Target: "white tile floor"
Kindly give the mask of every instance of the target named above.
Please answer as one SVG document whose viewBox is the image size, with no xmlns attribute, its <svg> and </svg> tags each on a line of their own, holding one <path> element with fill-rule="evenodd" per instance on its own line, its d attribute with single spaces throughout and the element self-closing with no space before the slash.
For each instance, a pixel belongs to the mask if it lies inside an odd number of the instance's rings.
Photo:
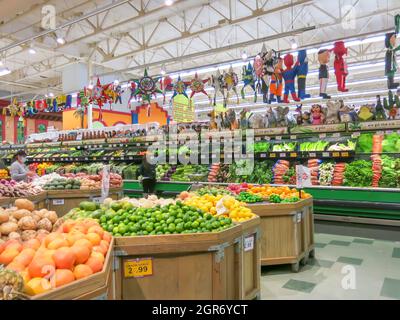
<svg viewBox="0 0 400 320">
<path fill-rule="evenodd" d="M 325 234 L 315 234 L 316 247 L 316 258 L 312 260 L 297 273 L 292 273 L 290 266 L 281 266 L 263 267 L 261 281 L 261 298 L 266 300 L 279 299 L 364 299 L 400 299 L 400 242 L 394 242 Z M 354 270 L 354 279 L 355 288 L 344 289 L 342 282 L 349 278 L 347 268 Z"/>
</svg>

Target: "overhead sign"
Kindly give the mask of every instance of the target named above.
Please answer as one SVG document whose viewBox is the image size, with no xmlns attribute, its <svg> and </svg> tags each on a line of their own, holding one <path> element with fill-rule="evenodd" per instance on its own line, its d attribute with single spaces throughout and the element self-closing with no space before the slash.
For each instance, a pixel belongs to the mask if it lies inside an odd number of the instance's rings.
<svg viewBox="0 0 400 320">
<path fill-rule="evenodd" d="M 173 120 L 178 123 L 183 123 L 194 122 L 195 120 L 195 113 L 194 106 L 192 102 L 193 101 L 189 99 L 183 95 L 177 95 L 173 100 L 173 104 L 172 108 L 173 112 Z"/>
</svg>

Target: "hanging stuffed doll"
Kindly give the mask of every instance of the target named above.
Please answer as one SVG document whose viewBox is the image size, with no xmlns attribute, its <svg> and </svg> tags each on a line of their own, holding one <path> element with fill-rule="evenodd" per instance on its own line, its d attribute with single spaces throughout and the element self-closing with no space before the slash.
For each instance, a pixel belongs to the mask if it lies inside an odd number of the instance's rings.
<svg viewBox="0 0 400 320">
<path fill-rule="evenodd" d="M 250 86 L 254 92 L 254 102 L 257 102 L 257 97 L 256 84 L 254 71 L 253 67 L 250 62 L 249 62 L 247 66 L 243 66 L 242 76 L 243 86 L 241 90 L 242 99 L 245 99 L 245 87 Z"/>
<path fill-rule="evenodd" d="M 392 33 L 387 33 L 385 37 L 385 44 L 387 51 L 386 50 L 385 61 L 385 74 L 387 78 L 387 81 L 388 89 L 397 89 L 400 83 L 394 82 L 394 77 L 397 70 L 396 52 L 400 50 L 400 45 L 396 47 L 396 40 L 397 36 L 395 32 L 390 32 Z"/>
<path fill-rule="evenodd" d="M 308 73 L 308 65 L 307 50 L 300 50 L 299 52 L 298 50 L 297 65 L 299 66 L 297 75 L 298 89 L 298 96 L 301 100 L 312 97 L 308 94 L 306 94 L 306 80 Z"/>
<path fill-rule="evenodd" d="M 131 103 L 133 99 L 137 100 L 136 93 L 136 83 L 134 81 L 130 81 L 130 85 L 129 87 L 130 93 L 130 97 L 128 102 L 128 106 L 131 107 Z"/>
<path fill-rule="evenodd" d="M 344 92 L 348 92 L 349 91 L 346 87 L 346 78 L 348 75 L 348 69 L 347 64 L 343 56 L 348 54 L 348 50 L 345 46 L 345 43 L 342 41 L 338 41 L 334 43 L 333 53 L 334 51 L 335 57 L 334 64 L 335 74 L 337 82 L 338 91 Z"/>
<path fill-rule="evenodd" d="M 318 60 L 320 64 L 319 72 L 320 90 L 320 96 L 324 99 L 328 99 L 332 98 L 327 94 L 327 87 L 329 79 L 329 66 L 328 66 L 330 59 L 330 50 L 326 49 L 323 49 L 318 52 Z"/>
<path fill-rule="evenodd" d="M 113 87 L 113 91 L 115 92 L 115 98 L 114 102 L 115 104 L 119 102 L 121 105 L 122 103 L 122 94 L 124 91 L 119 83 L 115 83 Z"/>
<path fill-rule="evenodd" d="M 274 72 L 271 77 L 270 90 L 270 95 L 268 103 L 271 104 L 272 102 L 276 102 L 280 103 L 282 102 L 283 80 L 282 74 L 283 70 L 283 59 L 279 57 L 278 58 L 277 63 L 276 63 Z M 276 100 L 275 98 L 276 95 Z"/>
<path fill-rule="evenodd" d="M 299 67 L 297 64 L 295 67 L 293 67 L 294 63 L 294 59 L 293 55 L 289 54 L 287 54 L 284 58 L 284 63 L 286 67 L 282 74 L 283 78 L 285 81 L 284 99 L 283 102 L 285 103 L 289 103 L 289 92 L 292 96 L 293 100 L 297 102 L 300 101 L 296 93 L 294 80 L 297 74 Z"/>
<path fill-rule="evenodd" d="M 66 96 L 65 109 L 70 109 L 72 106 L 72 95 L 68 95 Z"/>
</svg>

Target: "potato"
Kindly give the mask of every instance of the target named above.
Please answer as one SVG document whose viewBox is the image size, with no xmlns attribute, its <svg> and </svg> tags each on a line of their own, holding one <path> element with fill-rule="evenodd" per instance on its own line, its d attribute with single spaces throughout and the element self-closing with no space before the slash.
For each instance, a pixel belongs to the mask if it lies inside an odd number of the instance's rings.
<svg viewBox="0 0 400 320">
<path fill-rule="evenodd" d="M 0 233 L 5 236 L 9 235 L 10 233 L 15 232 L 18 230 L 18 224 L 14 222 L 6 222 L 0 225 Z"/>
<path fill-rule="evenodd" d="M 36 237 L 37 233 L 35 230 L 26 230 L 22 232 L 21 237 L 23 241 L 27 241 L 31 239 L 34 239 Z"/>
<path fill-rule="evenodd" d="M 12 213 L 12 216 L 18 220 L 19 220 L 24 217 L 27 216 L 28 216 L 32 213 L 28 210 L 24 209 L 20 209 L 15 211 Z"/>
<path fill-rule="evenodd" d="M 39 229 L 43 229 L 49 231 L 49 232 L 52 231 L 53 227 L 53 226 L 51 222 L 48 218 L 44 218 L 42 219 L 38 222 L 37 227 Z"/>
<path fill-rule="evenodd" d="M 43 218 L 46 218 L 53 224 L 57 221 L 58 217 L 55 211 L 48 211 L 43 214 Z"/>
<path fill-rule="evenodd" d="M 22 230 L 36 230 L 37 228 L 37 224 L 35 220 L 30 216 L 26 216 L 22 218 L 21 218 L 18 223 L 18 227 Z"/>
<path fill-rule="evenodd" d="M 0 224 L 8 221 L 9 219 L 9 214 L 3 211 L 1 212 L 0 213 Z"/>
<path fill-rule="evenodd" d="M 9 239 L 14 239 L 19 240 L 21 239 L 21 235 L 17 232 L 12 232 L 8 235 Z"/>
</svg>

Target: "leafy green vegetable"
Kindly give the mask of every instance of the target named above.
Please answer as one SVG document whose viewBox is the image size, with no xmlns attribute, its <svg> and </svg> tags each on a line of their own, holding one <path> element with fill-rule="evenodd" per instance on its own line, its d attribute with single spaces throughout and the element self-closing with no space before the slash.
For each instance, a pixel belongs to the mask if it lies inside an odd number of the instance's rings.
<svg viewBox="0 0 400 320">
<path fill-rule="evenodd" d="M 382 176 L 379 182 L 379 186 L 381 187 L 392 188 L 400 187 L 400 159 L 396 159 L 386 156 L 382 156 Z"/>
<path fill-rule="evenodd" d="M 383 150 L 384 154 L 385 152 L 390 153 L 395 153 L 400 152 L 400 135 L 396 133 L 386 134 L 385 138 L 382 143 Z"/>
<path fill-rule="evenodd" d="M 364 133 L 359 136 L 357 146 L 356 152 L 366 153 L 370 153 L 372 152 L 373 140 L 373 134 L 371 133 Z"/>
<path fill-rule="evenodd" d="M 357 160 L 347 165 L 344 175 L 344 185 L 352 187 L 366 187 L 371 186 L 373 176 L 372 165 L 371 161 L 361 160 Z"/>
</svg>

